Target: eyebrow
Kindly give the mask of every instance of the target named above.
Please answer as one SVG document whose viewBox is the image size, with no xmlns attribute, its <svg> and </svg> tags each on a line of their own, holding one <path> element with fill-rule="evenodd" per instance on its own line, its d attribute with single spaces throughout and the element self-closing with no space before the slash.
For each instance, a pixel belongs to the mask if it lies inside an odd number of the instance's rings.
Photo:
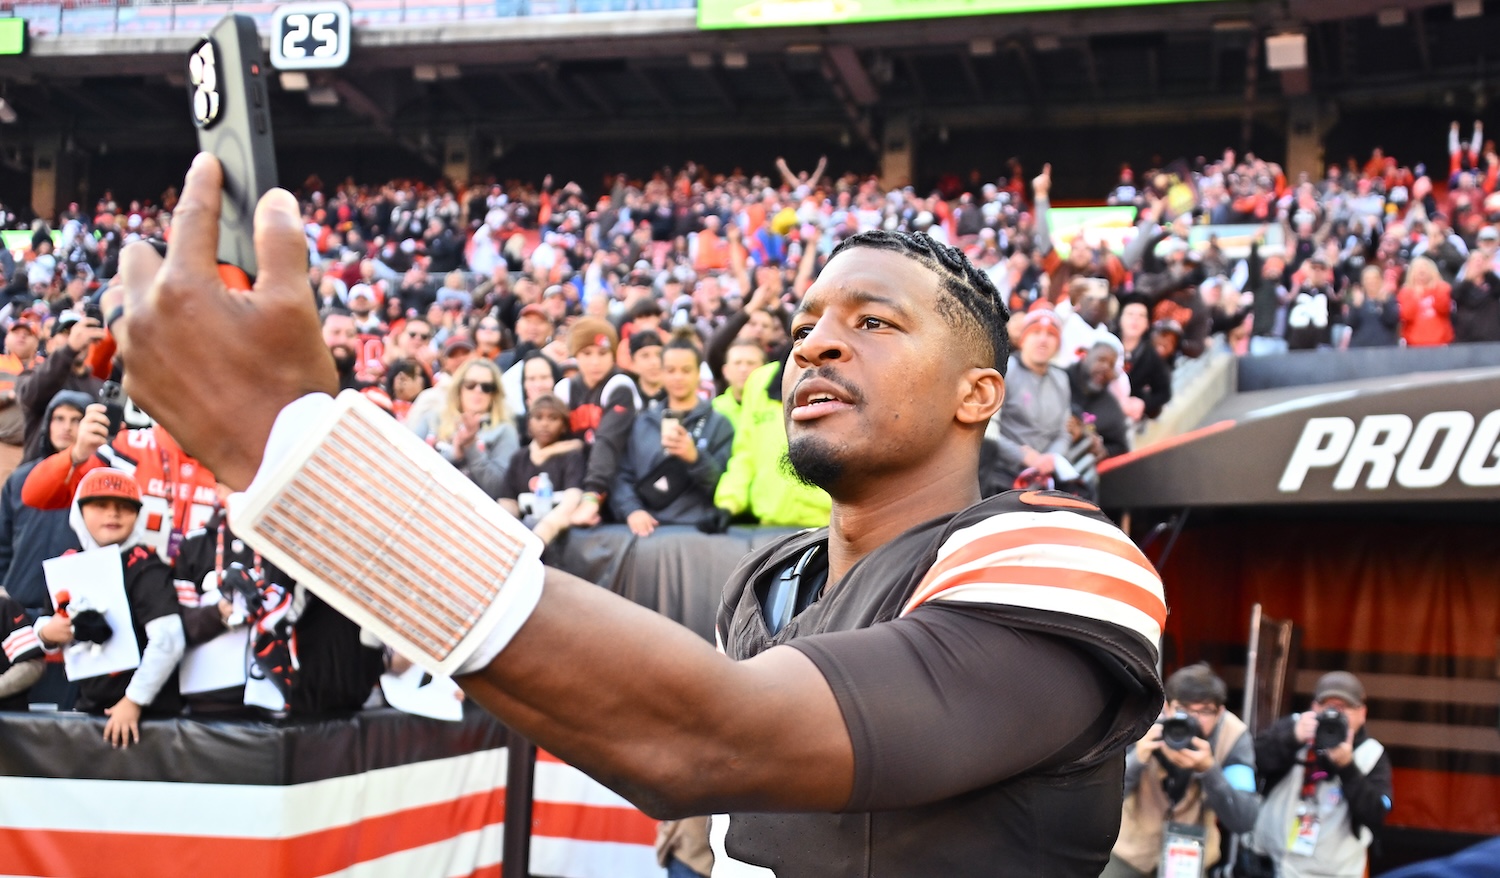
<svg viewBox="0 0 1500 878">
<path fill-rule="evenodd" d="M 844 290 L 837 295 L 850 300 L 857 305 L 879 305 L 889 308 L 902 318 L 909 318 L 912 313 L 903 300 L 857 288 Z M 823 307 L 820 296 L 809 296 L 804 298 L 794 315 L 806 313 L 814 307 Z"/>
</svg>

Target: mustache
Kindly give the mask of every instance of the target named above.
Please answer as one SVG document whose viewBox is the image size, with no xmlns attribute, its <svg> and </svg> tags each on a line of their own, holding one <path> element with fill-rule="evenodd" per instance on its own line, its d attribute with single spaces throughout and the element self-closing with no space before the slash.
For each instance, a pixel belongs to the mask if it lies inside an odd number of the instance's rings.
<svg viewBox="0 0 1500 878">
<path fill-rule="evenodd" d="M 863 401 L 863 395 L 857 386 L 836 372 L 832 366 L 824 365 L 804 370 L 795 383 L 792 397 L 787 400 L 788 404 L 795 396 L 798 388 L 807 381 L 815 377 L 820 378 L 835 385 L 845 392 L 853 403 L 859 403 Z"/>
</svg>

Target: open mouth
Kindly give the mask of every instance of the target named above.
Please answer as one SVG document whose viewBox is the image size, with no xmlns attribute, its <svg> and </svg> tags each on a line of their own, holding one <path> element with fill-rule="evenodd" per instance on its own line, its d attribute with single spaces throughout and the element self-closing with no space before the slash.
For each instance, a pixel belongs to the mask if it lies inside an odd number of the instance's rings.
<svg viewBox="0 0 1500 878">
<path fill-rule="evenodd" d="M 795 391 L 790 416 L 793 421 L 810 421 L 855 408 L 855 403 L 848 391 L 827 379 L 819 377 L 811 377 L 800 382 Z"/>
</svg>

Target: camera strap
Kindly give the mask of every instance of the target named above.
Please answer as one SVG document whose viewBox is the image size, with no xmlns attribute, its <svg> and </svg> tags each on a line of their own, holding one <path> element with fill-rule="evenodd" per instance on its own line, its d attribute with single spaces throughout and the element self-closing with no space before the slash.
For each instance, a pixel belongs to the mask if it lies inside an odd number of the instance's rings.
<svg viewBox="0 0 1500 878">
<path fill-rule="evenodd" d="M 1310 745 L 1304 748 L 1303 777 L 1300 793 L 1300 800 L 1288 833 L 1286 848 L 1290 853 L 1302 856 L 1311 856 L 1315 850 L 1320 830 L 1320 818 L 1317 798 L 1318 784 L 1329 776 L 1327 771 L 1323 768 L 1316 750 Z"/>
</svg>

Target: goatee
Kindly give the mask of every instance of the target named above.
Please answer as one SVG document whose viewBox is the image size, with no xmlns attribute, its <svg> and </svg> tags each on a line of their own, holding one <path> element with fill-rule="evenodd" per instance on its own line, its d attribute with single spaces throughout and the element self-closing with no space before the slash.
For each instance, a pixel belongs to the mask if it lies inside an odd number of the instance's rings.
<svg viewBox="0 0 1500 878">
<path fill-rule="evenodd" d="M 829 444 L 817 438 L 805 437 L 791 442 L 781 461 L 783 470 L 788 475 L 809 487 L 819 488 L 827 491 L 841 479 L 845 469 L 843 461 L 839 459 Z"/>
</svg>

